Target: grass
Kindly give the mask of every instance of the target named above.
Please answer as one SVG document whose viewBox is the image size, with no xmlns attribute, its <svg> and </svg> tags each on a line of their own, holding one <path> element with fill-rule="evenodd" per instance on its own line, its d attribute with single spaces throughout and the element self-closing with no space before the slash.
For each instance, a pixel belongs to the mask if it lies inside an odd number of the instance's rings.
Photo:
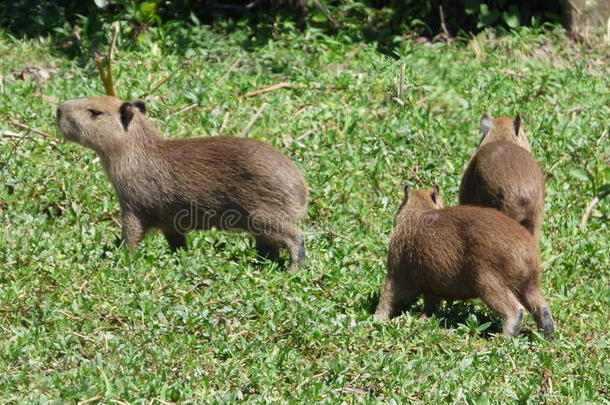
<svg viewBox="0 0 610 405">
<path fill-rule="evenodd" d="M 395 58 L 378 53 L 374 43 L 357 44 L 339 34 L 331 37 L 311 27 L 299 33 L 286 24 L 267 38 L 241 26 L 227 32 L 196 27 L 134 46 L 120 42 L 115 67 L 119 92 L 126 99 L 137 98 L 176 68 L 178 73 L 147 98 L 149 114 L 169 137 L 239 135 L 263 102 L 269 105 L 247 136 L 269 142 L 291 157 L 305 173 L 311 190 L 307 228 L 308 267 L 290 275 L 282 265 L 257 258 L 252 241 L 244 234 L 211 231 L 189 233 L 190 250 L 171 254 L 160 234 L 150 234 L 134 256 L 120 244 L 117 199 L 92 151 L 64 142 L 56 146 L 34 134 L 22 141 L 0 136 L 0 233 L 0 402 L 78 401 L 148 403 L 152 400 L 222 403 L 244 400 L 251 402 L 518 403 L 610 403 L 610 341 L 607 328 L 610 294 L 609 201 L 601 202 L 585 233 L 578 229 L 581 214 L 604 180 L 600 176 L 609 161 L 608 122 L 610 111 L 608 48 L 575 45 L 559 31 L 539 32 L 523 29 L 498 39 L 486 32 L 466 42 L 425 44 L 397 43 Z M 478 119 L 485 110 L 494 115 L 523 114 L 535 156 L 548 175 L 546 213 L 541 251 L 544 264 L 543 291 L 552 308 L 559 331 L 555 342 L 542 339 L 528 314 L 523 335 L 507 340 L 495 336 L 501 325 L 480 301 L 460 303 L 427 320 L 420 319 L 421 302 L 390 323 L 376 323 L 371 316 L 385 272 L 386 246 L 404 183 L 423 188 L 438 182 L 447 206 L 456 202 L 461 170 L 478 143 Z M 41 84 L 44 95 L 59 100 L 99 94 L 101 86 L 93 63 L 67 59 L 46 39 L 22 41 L 0 33 L 0 114 L 55 135 L 54 105 L 38 96 L 34 81 L 12 80 L 11 71 L 29 65 L 57 68 L 57 74 Z M 284 81 L 294 86 L 248 99 L 239 95 Z M 26 134 L 2 119 L 0 130 Z M 402 95 L 396 92 L 401 69 L 405 69 Z M 233 72 L 226 71 L 240 57 Z"/>
</svg>

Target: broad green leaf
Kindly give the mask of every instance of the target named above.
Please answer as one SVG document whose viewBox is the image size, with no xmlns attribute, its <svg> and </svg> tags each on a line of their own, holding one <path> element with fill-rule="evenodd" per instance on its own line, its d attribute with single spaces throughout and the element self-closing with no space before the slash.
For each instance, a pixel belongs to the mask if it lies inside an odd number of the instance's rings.
<svg viewBox="0 0 610 405">
<path fill-rule="evenodd" d="M 514 29 L 518 28 L 521 24 L 520 23 L 520 13 L 518 7 L 515 5 L 511 5 L 508 11 L 503 13 L 503 18 L 506 23 L 509 27 Z"/>
<path fill-rule="evenodd" d="M 490 25 L 496 22 L 499 16 L 498 10 L 494 9 L 490 9 L 487 4 L 481 4 L 480 7 L 479 21 L 478 26 L 481 27 Z"/>
<path fill-rule="evenodd" d="M 157 3 L 153 1 L 146 1 L 140 4 L 140 11 L 144 17 L 148 19 L 152 18 L 156 15 L 156 11 Z"/>
<path fill-rule="evenodd" d="M 581 168 L 572 168 L 574 169 L 570 169 L 569 174 L 576 179 L 583 181 L 589 181 L 589 175 L 587 171 L 585 169 Z"/>
</svg>

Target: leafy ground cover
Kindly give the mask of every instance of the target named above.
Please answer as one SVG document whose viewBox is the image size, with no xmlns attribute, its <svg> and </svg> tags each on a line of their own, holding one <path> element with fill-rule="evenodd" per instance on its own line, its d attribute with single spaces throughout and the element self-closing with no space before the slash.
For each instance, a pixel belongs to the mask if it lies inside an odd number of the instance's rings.
<svg viewBox="0 0 610 405">
<path fill-rule="evenodd" d="M 466 42 L 417 44 L 409 41 L 397 45 L 394 57 L 379 53 L 373 43 L 357 43 L 339 34 L 331 37 L 313 28 L 298 31 L 282 22 L 267 36 L 240 25 L 229 31 L 197 27 L 128 46 L 120 40 L 115 65 L 118 91 L 125 100 L 147 95 L 149 113 L 163 133 L 170 137 L 240 135 L 257 111 L 267 105 L 247 136 L 271 143 L 291 157 L 305 173 L 311 189 L 307 222 L 308 267 L 290 275 L 284 266 L 258 258 L 248 235 L 213 231 L 189 233 L 190 250 L 171 254 L 160 234 L 150 234 L 137 254 L 131 256 L 118 239 L 118 203 L 94 153 L 77 145 L 58 142 L 13 126 L 8 118 L 57 136 L 54 121 L 55 100 L 99 95 L 102 87 L 93 63 L 63 57 L 49 39 L 21 41 L 0 33 L 0 174 L 0 402 L 72 401 L 150 403 L 150 399 L 220 403 L 244 400 L 257 402 L 518 403 L 608 403 L 610 392 L 610 340 L 608 334 L 610 298 L 609 201 L 603 201 L 584 232 L 578 228 L 583 209 L 608 179 L 609 48 L 573 44 L 559 30 L 544 33 L 523 29 L 497 39 L 487 31 Z M 523 114 L 535 155 L 547 175 L 547 204 L 541 251 L 544 266 L 543 291 L 551 305 L 558 328 L 557 340 L 550 342 L 539 336 L 528 314 L 523 335 L 507 340 L 495 336 L 501 326 L 481 302 L 458 303 L 429 319 L 420 319 L 421 301 L 392 322 L 376 323 L 371 316 L 385 272 L 386 246 L 404 183 L 425 187 L 438 182 L 447 205 L 455 204 L 461 171 L 478 142 L 478 119 L 485 110 L 494 115 Z M 12 73 L 28 64 L 56 70 L 49 80 L 21 80 Z M 246 99 L 242 94 L 285 81 L 293 86 Z M 151 88 L 175 70 L 175 74 L 156 91 Z"/>
</svg>

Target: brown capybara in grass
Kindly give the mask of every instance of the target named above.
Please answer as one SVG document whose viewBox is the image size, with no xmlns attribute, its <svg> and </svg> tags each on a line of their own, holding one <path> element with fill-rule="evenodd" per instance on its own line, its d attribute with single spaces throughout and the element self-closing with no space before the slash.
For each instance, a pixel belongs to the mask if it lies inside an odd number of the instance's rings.
<svg viewBox="0 0 610 405">
<path fill-rule="evenodd" d="M 496 208 L 523 225 L 538 241 L 540 237 L 540 228 L 544 214 L 544 176 L 539 166 L 532 156 L 528 140 L 521 124 L 521 119 L 519 115 L 514 118 L 508 117 L 492 118 L 484 113 L 480 123 L 483 138 L 477 151 L 468 164 L 461 181 L 459 195 L 459 204 L 468 204 Z"/>
<path fill-rule="evenodd" d="M 65 138 L 92 149 L 97 153 L 117 193 L 121 208 L 123 238 L 130 247 L 137 247 L 149 228 L 160 228 L 172 249 L 186 247 L 185 231 L 192 229 L 207 229 L 213 226 L 222 229 L 248 231 L 254 235 L 259 253 L 266 256 L 277 257 L 280 248 L 288 249 L 291 259 L 291 270 L 305 262 L 304 236 L 296 224 L 306 214 L 308 189 L 304 176 L 291 160 L 268 144 L 250 139 L 231 137 L 201 137 L 181 139 L 166 139 L 160 136 L 145 114 L 146 108 L 143 101 L 124 102 L 115 97 L 96 97 L 70 100 L 63 103 L 57 108 L 57 124 Z"/>
<path fill-rule="evenodd" d="M 376 319 L 386 319 L 396 315 L 402 303 L 414 300 L 423 294 L 424 300 L 424 313 L 429 314 L 435 311 L 443 298 L 447 300 L 481 298 L 492 311 L 503 318 L 503 335 L 507 336 L 519 334 L 525 307 L 533 316 L 539 328 L 549 337 L 553 337 L 554 325 L 550 310 L 540 292 L 540 281 L 541 269 L 536 242 L 524 227 L 495 209 L 472 206 L 441 207 L 438 186 L 433 189 L 410 191 L 406 187 L 402 204 L 397 214 L 387 259 L 388 273 L 375 314 Z"/>
</svg>

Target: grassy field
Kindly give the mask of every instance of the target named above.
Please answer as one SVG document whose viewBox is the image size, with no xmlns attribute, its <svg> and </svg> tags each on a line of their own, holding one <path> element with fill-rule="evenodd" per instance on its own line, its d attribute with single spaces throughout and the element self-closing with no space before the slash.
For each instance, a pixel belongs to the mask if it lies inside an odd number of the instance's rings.
<svg viewBox="0 0 610 405">
<path fill-rule="evenodd" d="M 523 29 L 498 39 L 486 32 L 468 41 L 429 44 L 397 43 L 395 56 L 379 53 L 373 43 L 357 43 L 342 35 L 329 36 L 311 27 L 301 32 L 282 24 L 266 36 L 242 26 L 229 31 L 195 28 L 130 46 L 120 40 L 115 65 L 118 91 L 124 100 L 140 97 L 176 69 L 175 75 L 147 96 L 149 114 L 166 137 L 240 135 L 257 111 L 267 105 L 247 136 L 271 143 L 292 158 L 305 173 L 311 190 L 307 223 L 308 266 L 292 274 L 284 266 L 258 258 L 248 235 L 215 231 L 189 233 L 190 250 L 171 254 L 161 234 L 151 233 L 134 256 L 119 242 L 118 201 L 94 153 L 75 144 L 61 143 L 54 122 L 55 101 L 100 94 L 102 87 L 92 62 L 69 59 L 48 39 L 22 41 L 0 34 L 0 200 L 0 402 L 82 401 L 146 404 L 152 400 L 226 403 L 244 399 L 251 402 L 518 403 L 610 403 L 610 341 L 608 330 L 610 299 L 609 199 L 601 203 L 584 233 L 578 227 L 584 208 L 608 179 L 610 96 L 609 48 L 574 44 L 557 31 L 541 33 Z M 547 341 L 536 332 L 531 316 L 526 316 L 523 334 L 513 339 L 498 338 L 500 323 L 479 300 L 443 308 L 437 316 L 421 320 L 421 301 L 395 320 L 380 324 L 371 317 L 385 273 L 386 247 L 403 186 L 426 187 L 438 182 L 447 206 L 455 204 L 461 171 L 479 141 L 478 121 L 485 110 L 494 115 L 523 114 L 535 156 L 547 175 L 547 199 L 541 253 L 544 264 L 543 288 L 559 329 L 556 341 Z M 56 71 L 47 81 L 20 80 L 11 73 L 30 64 Z M 245 99 L 242 94 L 282 82 L 290 82 L 292 87 Z M 12 125 L 6 117 L 57 136 L 51 140 Z"/>
</svg>

